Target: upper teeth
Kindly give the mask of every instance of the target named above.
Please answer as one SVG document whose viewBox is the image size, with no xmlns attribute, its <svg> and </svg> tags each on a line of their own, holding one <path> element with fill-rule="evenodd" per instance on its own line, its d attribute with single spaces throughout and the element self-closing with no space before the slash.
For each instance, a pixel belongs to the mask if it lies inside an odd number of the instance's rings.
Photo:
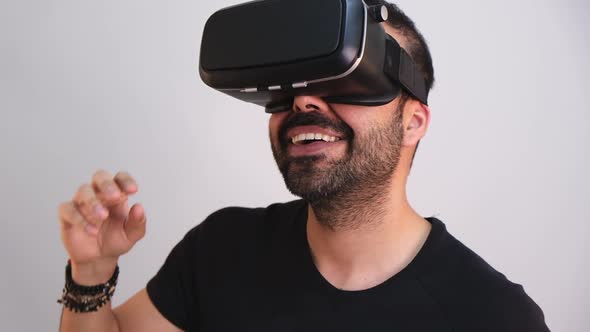
<svg viewBox="0 0 590 332">
<path fill-rule="evenodd" d="M 318 133 L 303 133 L 292 137 L 292 143 L 296 144 L 297 143 L 306 140 L 322 140 L 328 142 L 333 142 L 339 140 L 339 138 L 333 136 L 325 135 Z"/>
</svg>

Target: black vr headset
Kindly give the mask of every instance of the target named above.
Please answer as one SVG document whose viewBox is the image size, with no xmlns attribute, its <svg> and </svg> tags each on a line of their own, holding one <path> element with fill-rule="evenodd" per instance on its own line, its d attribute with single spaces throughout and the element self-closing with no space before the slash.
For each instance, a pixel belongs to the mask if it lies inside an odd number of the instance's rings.
<svg viewBox="0 0 590 332">
<path fill-rule="evenodd" d="M 390 102 L 397 97 L 402 89 L 426 105 L 428 93 L 423 77 L 410 57 L 393 38 L 386 34 L 380 23 L 388 19 L 388 12 L 386 6 L 367 6 L 363 0 L 259 0 L 225 8 L 218 11 L 209 18 L 205 26 L 201 45 L 199 71 L 202 80 L 211 87 L 238 99 L 264 106 L 269 114 L 291 109 L 294 96 L 303 95 L 319 96 L 329 103 L 351 104 L 370 106 L 382 105 Z"/>
</svg>

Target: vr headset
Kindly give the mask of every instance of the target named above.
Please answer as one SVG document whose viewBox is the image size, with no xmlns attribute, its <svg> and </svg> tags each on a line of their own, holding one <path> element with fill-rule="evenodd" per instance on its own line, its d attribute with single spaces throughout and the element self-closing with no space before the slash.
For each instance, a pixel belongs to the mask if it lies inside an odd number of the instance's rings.
<svg viewBox="0 0 590 332">
<path fill-rule="evenodd" d="M 241 100 L 264 106 L 267 112 L 271 113 L 290 110 L 295 96 L 310 95 L 322 97 L 327 103 L 334 103 L 373 106 L 389 103 L 398 96 L 402 89 L 426 105 L 428 93 L 423 77 L 410 57 L 393 38 L 386 34 L 380 23 L 388 19 L 387 6 L 367 6 L 363 0 L 259 0 L 228 7 L 215 12 L 206 22 L 201 43 L 199 70 L 201 78 L 208 86 Z"/>
</svg>

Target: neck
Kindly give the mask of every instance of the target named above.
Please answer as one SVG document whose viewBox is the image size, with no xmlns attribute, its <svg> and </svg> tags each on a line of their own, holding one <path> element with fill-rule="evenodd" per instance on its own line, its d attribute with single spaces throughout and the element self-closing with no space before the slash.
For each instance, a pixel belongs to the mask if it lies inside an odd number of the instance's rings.
<svg viewBox="0 0 590 332">
<path fill-rule="evenodd" d="M 316 266 L 322 275 L 336 287 L 351 290 L 365 289 L 376 285 L 396 274 L 411 262 L 422 246 L 430 230 L 430 224 L 413 210 L 407 200 L 405 192 L 405 183 L 396 183 L 395 178 L 378 191 L 373 188 L 367 193 L 354 193 L 354 195 L 342 195 L 328 202 L 311 203 L 308 212 L 307 235 Z"/>
</svg>

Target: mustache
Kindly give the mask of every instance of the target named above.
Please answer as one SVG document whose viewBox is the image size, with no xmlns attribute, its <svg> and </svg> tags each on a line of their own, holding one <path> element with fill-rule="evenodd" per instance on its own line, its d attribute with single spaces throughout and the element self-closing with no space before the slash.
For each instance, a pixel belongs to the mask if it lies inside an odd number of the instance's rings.
<svg viewBox="0 0 590 332">
<path fill-rule="evenodd" d="M 287 131 L 295 127 L 302 126 L 312 125 L 331 130 L 341 134 L 345 138 L 349 139 L 353 137 L 353 129 L 341 120 L 333 120 L 326 117 L 317 112 L 296 112 L 284 121 L 279 131 L 279 136 L 281 143 L 286 144 L 289 139 L 286 135 Z"/>
</svg>

